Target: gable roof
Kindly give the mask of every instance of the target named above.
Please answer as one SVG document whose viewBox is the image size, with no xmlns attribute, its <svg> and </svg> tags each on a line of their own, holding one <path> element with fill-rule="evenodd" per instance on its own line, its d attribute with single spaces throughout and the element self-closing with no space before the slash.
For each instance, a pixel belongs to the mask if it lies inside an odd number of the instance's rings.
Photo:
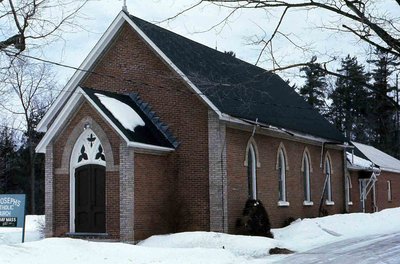
<svg viewBox="0 0 400 264">
<path fill-rule="evenodd" d="M 144 33 L 189 79 L 221 112 L 235 117 L 262 122 L 276 127 L 289 129 L 341 142 L 345 141 L 345 137 L 314 109 L 291 87 L 277 75 L 229 55 L 210 48 L 131 15 L 130 18 Z"/>
<path fill-rule="evenodd" d="M 393 172 L 400 173 L 400 160 L 397 159 L 371 146 L 355 142 L 351 142 L 351 144 L 355 146 L 356 150 L 356 152 L 363 154 L 357 156 L 363 156 L 370 161 L 376 165 L 380 167 L 381 170 Z"/>
<path fill-rule="evenodd" d="M 277 75 L 233 57 L 205 46 L 121 11 L 80 67 L 84 71 L 77 71 L 73 76 L 50 109 L 38 125 L 37 130 L 41 132 L 45 132 L 57 114 L 62 108 L 76 87 L 85 77 L 101 55 L 112 41 L 126 21 L 145 41 L 188 85 L 192 92 L 196 95 L 221 117 L 223 114 L 237 118 L 256 121 L 279 128 L 288 129 L 309 135 L 340 142 L 346 141 L 345 137 L 338 131 L 314 109 L 307 103 L 285 82 Z"/>
<path fill-rule="evenodd" d="M 164 124 L 156 114 L 151 110 L 151 106 L 147 103 L 143 101 L 137 93 L 123 94 L 114 93 L 105 91 L 86 88 L 81 88 L 99 108 L 126 137 L 129 141 L 171 148 L 176 148 L 180 144 L 170 131 L 168 125 Z M 123 116 L 116 116 L 112 108 L 113 107 L 121 107 L 118 105 L 107 105 L 102 101 L 102 97 L 114 99 L 118 102 L 128 106 L 143 120 L 144 125 L 138 125 L 133 130 L 124 126 L 122 119 L 126 119 L 131 124 L 135 122 L 133 115 L 127 113 L 123 113 Z"/>
<path fill-rule="evenodd" d="M 82 103 L 84 99 L 90 104 L 127 143 L 128 146 L 155 151 L 166 152 L 172 151 L 180 144 L 169 130 L 167 125 L 161 122 L 149 105 L 142 100 L 137 94 L 133 94 L 126 95 L 86 88 L 78 88 L 70 98 L 48 131 L 37 146 L 36 151 L 41 153 L 45 153 L 46 147 L 60 130 L 62 126 Z"/>
</svg>

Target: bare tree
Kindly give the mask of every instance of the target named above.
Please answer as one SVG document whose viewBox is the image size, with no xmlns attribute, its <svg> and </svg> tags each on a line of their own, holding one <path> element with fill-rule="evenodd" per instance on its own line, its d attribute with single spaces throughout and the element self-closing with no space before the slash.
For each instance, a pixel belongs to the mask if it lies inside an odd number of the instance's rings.
<svg viewBox="0 0 400 264">
<path fill-rule="evenodd" d="M 257 26 L 263 33 L 251 38 L 250 44 L 260 47 L 256 65 L 264 61 L 270 61 L 273 67 L 267 71 L 273 72 L 310 66 L 313 62 L 296 55 L 297 60 L 289 63 L 282 63 L 279 51 L 279 39 L 286 39 L 285 48 L 289 45 L 300 52 L 312 51 L 309 47 L 310 43 L 306 43 L 308 36 L 304 35 L 297 37 L 296 32 L 303 30 L 295 23 L 290 24 L 290 28 L 282 28 L 289 18 L 289 14 L 298 11 L 297 15 L 304 16 L 313 12 L 324 18 L 318 22 L 314 22 L 311 26 L 328 32 L 349 35 L 361 45 L 370 46 L 392 55 L 400 61 L 400 15 L 400 0 L 270 0 L 200 0 L 166 20 L 170 20 L 185 13 L 211 5 L 229 11 L 208 30 L 226 26 L 230 22 L 230 18 L 244 10 L 262 10 L 265 17 L 269 18 L 268 29 L 257 24 Z M 332 61 L 337 61 L 336 54 L 324 54 L 327 59 L 318 62 L 322 71 L 332 76 L 343 78 L 342 74 L 329 67 Z M 388 96 L 386 100 L 399 109 L 398 103 Z M 376 88 L 369 83 L 365 83 L 366 87 L 376 93 Z"/>
<path fill-rule="evenodd" d="M 398 15 L 400 8 L 400 0 L 388 0 L 384 1 L 372 0 L 367 1 L 357 0 L 302 0 L 296 1 L 274 0 L 202 0 L 182 12 L 186 12 L 199 6 L 204 3 L 210 3 L 222 8 L 226 8 L 232 10 L 228 14 L 218 25 L 222 25 L 236 12 L 243 9 L 264 9 L 266 16 L 270 15 L 272 10 L 281 13 L 277 19 L 272 33 L 259 39 L 254 43 L 261 45 L 261 50 L 259 59 L 268 51 L 273 51 L 273 41 L 279 35 L 284 35 L 293 45 L 297 45 L 294 40 L 290 39 L 290 34 L 285 33 L 280 31 L 280 27 L 285 20 L 289 11 L 296 10 L 317 12 L 322 11 L 335 15 L 335 19 L 331 21 L 327 20 L 322 22 L 319 26 L 325 29 L 334 31 L 347 33 L 352 35 L 358 39 L 381 50 L 392 54 L 398 57 L 400 56 L 400 21 Z M 296 31 L 296 25 L 293 25 L 293 31 Z M 397 9 L 394 13 L 393 8 Z"/>
<path fill-rule="evenodd" d="M 75 22 L 79 12 L 88 0 L 0 0 L 0 23 L 1 27 L 0 34 L 0 51 L 9 55 L 15 56 L 29 47 L 33 47 L 36 45 L 43 45 L 43 41 L 49 42 L 61 37 L 64 31 L 72 31 L 78 26 Z"/>
<path fill-rule="evenodd" d="M 9 96 L 7 100 L 0 103 L 1 107 L 20 120 L 21 126 L 25 131 L 24 135 L 29 153 L 29 160 L 25 162 L 29 168 L 30 195 L 31 213 L 34 214 L 36 210 L 35 205 L 35 192 L 36 187 L 35 162 L 36 157 L 35 148 L 39 140 L 38 135 L 35 128 L 40 118 L 53 101 L 53 91 L 56 87 L 55 77 L 49 65 L 45 64 L 34 63 L 28 60 L 15 59 L 11 62 L 7 73 L 8 81 L 2 84 L 4 90 L 8 92 Z"/>
</svg>

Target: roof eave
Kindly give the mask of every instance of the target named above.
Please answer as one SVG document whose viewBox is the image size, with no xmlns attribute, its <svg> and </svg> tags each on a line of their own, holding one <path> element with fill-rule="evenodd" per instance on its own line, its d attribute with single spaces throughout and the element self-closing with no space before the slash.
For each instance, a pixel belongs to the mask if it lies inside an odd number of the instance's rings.
<svg viewBox="0 0 400 264">
<path fill-rule="evenodd" d="M 122 25 L 126 20 L 125 16 L 123 11 L 121 11 L 111 24 L 79 67 L 80 70 L 76 70 L 52 105 L 49 110 L 41 120 L 38 125 L 36 129 L 39 132 L 46 132 L 49 128 L 50 123 L 66 102 L 70 96 L 72 92 L 79 84 L 83 79 L 86 75 L 88 70 L 90 70 L 100 55 L 106 48 L 110 42 L 114 37 Z"/>
<path fill-rule="evenodd" d="M 86 94 L 82 88 L 78 87 L 69 99 L 46 133 L 36 148 L 36 152 L 41 153 L 46 153 L 46 148 L 51 141 L 60 130 L 63 124 L 65 124 L 72 113 L 82 101 L 85 98 L 89 103 L 96 111 L 116 132 L 122 139 L 126 142 L 127 146 L 137 148 L 141 150 L 147 150 L 154 153 L 155 152 L 166 153 L 176 150 L 171 148 L 153 145 L 130 141 L 120 129 L 116 125 L 98 106 L 90 97 L 90 96 Z"/>
<path fill-rule="evenodd" d="M 297 138 L 306 140 L 320 143 L 321 144 L 328 142 L 332 142 L 332 140 L 330 139 L 322 138 L 306 134 L 301 133 L 296 131 L 296 132 L 282 128 L 282 129 L 273 126 L 269 126 L 268 124 L 259 123 L 259 124 L 264 126 L 263 129 L 282 134 L 283 135 L 291 134 L 292 136 Z M 256 125 L 245 121 L 246 120 L 234 117 L 233 117 L 228 114 L 222 113 L 219 120 L 234 124 L 237 124 L 247 126 L 252 126 Z M 337 146 L 343 149 L 347 148 L 347 146 L 343 145 L 339 145 L 344 142 L 337 141 L 338 145 Z"/>
</svg>

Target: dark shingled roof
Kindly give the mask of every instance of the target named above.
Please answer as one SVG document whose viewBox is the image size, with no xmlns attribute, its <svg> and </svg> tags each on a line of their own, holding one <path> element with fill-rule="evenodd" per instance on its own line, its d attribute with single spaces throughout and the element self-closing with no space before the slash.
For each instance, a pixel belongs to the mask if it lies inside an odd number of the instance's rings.
<svg viewBox="0 0 400 264">
<path fill-rule="evenodd" d="M 240 118 L 258 121 L 270 125 L 341 142 L 345 141 L 345 137 L 314 109 L 285 82 L 278 75 L 267 72 L 263 69 L 193 41 L 131 15 L 131 19 L 152 41 L 190 80 L 221 112 Z"/>
<path fill-rule="evenodd" d="M 101 110 L 118 128 L 130 141 L 163 147 L 174 148 L 178 147 L 179 143 L 170 131 L 167 125 L 160 121 L 160 118 L 152 111 L 150 105 L 142 100 L 138 94 L 132 93 L 127 95 L 98 90 L 87 88 L 82 88 L 83 90 Z M 135 127 L 134 132 L 124 127 L 100 101 L 98 97 L 95 94 L 97 93 L 115 99 L 129 106 L 141 117 L 145 124 L 145 126 L 139 126 Z"/>
</svg>

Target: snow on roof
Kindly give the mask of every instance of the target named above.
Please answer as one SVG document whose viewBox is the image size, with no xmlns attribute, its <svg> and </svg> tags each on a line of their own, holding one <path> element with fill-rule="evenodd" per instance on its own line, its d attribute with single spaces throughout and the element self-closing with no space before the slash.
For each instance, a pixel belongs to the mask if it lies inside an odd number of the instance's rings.
<svg viewBox="0 0 400 264">
<path fill-rule="evenodd" d="M 135 128 L 138 126 L 146 126 L 143 120 L 131 107 L 124 103 L 114 98 L 109 97 L 103 94 L 95 93 L 95 94 L 99 99 L 100 101 L 111 113 L 121 124 L 125 128 L 134 132 Z"/>
<path fill-rule="evenodd" d="M 395 172 L 400 173 L 400 160 L 397 159 L 371 146 L 355 142 L 350 142 L 372 162 L 376 165 L 378 165 L 381 169 L 382 170 Z"/>
<path fill-rule="evenodd" d="M 363 169 L 369 169 L 373 167 L 373 163 L 370 161 L 357 156 L 352 154 L 353 153 L 347 152 L 346 151 L 347 156 L 347 160 L 349 161 L 351 165 L 362 168 Z"/>
</svg>

